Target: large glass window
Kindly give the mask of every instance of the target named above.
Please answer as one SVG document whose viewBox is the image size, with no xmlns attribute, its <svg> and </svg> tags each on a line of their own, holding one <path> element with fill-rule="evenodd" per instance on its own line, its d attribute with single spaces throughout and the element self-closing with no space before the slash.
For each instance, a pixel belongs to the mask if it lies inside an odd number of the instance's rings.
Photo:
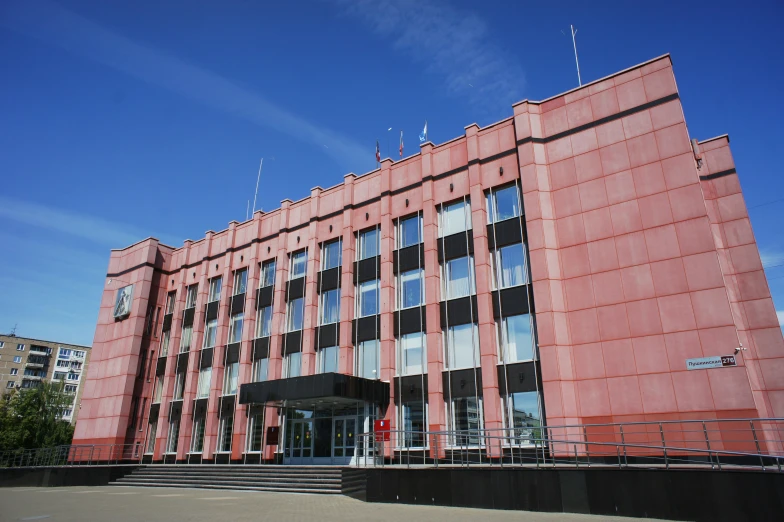
<svg viewBox="0 0 784 522">
<path fill-rule="evenodd" d="M 522 361 L 532 360 L 534 354 L 530 315 L 528 314 L 522 314 L 504 318 L 501 323 L 501 344 L 503 349 L 501 353 L 501 357 L 505 362 L 510 363 Z"/>
<path fill-rule="evenodd" d="M 241 269 L 234 272 L 234 282 L 233 287 L 234 295 L 245 294 L 247 287 L 247 277 L 248 273 L 247 269 Z"/>
<path fill-rule="evenodd" d="M 249 416 L 248 427 L 248 437 L 247 452 L 261 452 L 262 448 L 263 428 L 264 428 L 263 413 L 255 413 Z"/>
<path fill-rule="evenodd" d="M 340 266 L 342 263 L 342 242 L 338 240 L 323 244 L 322 252 L 322 270 L 326 270 Z"/>
<path fill-rule="evenodd" d="M 259 382 L 266 381 L 268 377 L 269 358 L 262 358 L 255 361 L 253 370 L 254 382 Z"/>
<path fill-rule="evenodd" d="M 242 335 L 244 319 L 244 313 L 240 312 L 231 316 L 230 326 L 230 330 L 229 343 L 236 343 L 242 341 Z"/>
<path fill-rule="evenodd" d="M 185 384 L 185 372 L 177 372 L 175 375 L 175 384 L 173 400 L 181 400 L 183 399 Z"/>
<path fill-rule="evenodd" d="M 338 347 L 336 346 L 321 348 L 318 353 L 318 363 L 319 373 L 338 373 Z"/>
<path fill-rule="evenodd" d="M 369 379 L 380 379 L 379 356 L 379 344 L 378 340 L 361 341 L 358 348 L 357 367 L 357 376 Z"/>
<path fill-rule="evenodd" d="M 155 446 L 155 440 L 157 429 L 157 421 L 149 423 L 148 427 L 146 444 L 145 453 L 150 454 L 154 452 Z"/>
<path fill-rule="evenodd" d="M 196 307 L 196 303 L 198 292 L 198 284 L 194 284 L 189 286 L 187 290 L 186 299 L 186 303 L 185 308 L 188 309 Z"/>
<path fill-rule="evenodd" d="M 193 423 L 193 431 L 191 445 L 191 453 L 200 453 L 203 451 L 205 424 L 206 419 L 202 417 L 203 418 L 196 418 Z"/>
<path fill-rule="evenodd" d="M 211 302 L 219 301 L 221 296 L 222 279 L 221 277 L 217 277 L 210 280 L 210 287 L 209 292 L 208 301 Z"/>
<path fill-rule="evenodd" d="M 218 324 L 217 319 L 212 319 L 207 322 L 205 331 L 204 342 L 204 348 L 209 348 L 214 347 L 216 342 L 217 328 Z"/>
<path fill-rule="evenodd" d="M 238 384 L 239 362 L 234 362 L 227 365 L 224 370 L 224 376 L 223 395 L 233 395 L 237 393 Z"/>
<path fill-rule="evenodd" d="M 192 340 L 193 326 L 184 326 L 182 330 L 182 335 L 180 341 L 180 353 L 183 353 L 189 351 L 191 346 Z"/>
<path fill-rule="evenodd" d="M 538 393 L 534 391 L 528 392 L 521 392 L 509 394 L 505 399 L 505 426 L 512 430 L 511 436 L 514 444 L 527 444 L 534 445 L 541 441 L 542 437 L 541 424 L 541 417 L 539 411 Z"/>
<path fill-rule="evenodd" d="M 518 243 L 499 248 L 495 251 L 493 257 L 493 266 L 495 273 L 494 284 L 499 285 L 502 289 L 527 283 L 527 272 L 525 266 L 525 261 L 524 244 Z"/>
<path fill-rule="evenodd" d="M 180 420 L 173 420 L 170 424 L 168 437 L 167 444 L 167 453 L 176 453 L 179 433 Z"/>
<path fill-rule="evenodd" d="M 366 281 L 359 284 L 359 296 L 357 308 L 359 317 L 365 317 L 377 314 L 379 308 L 378 298 L 379 300 L 379 280 L 375 279 L 370 281 Z"/>
<path fill-rule="evenodd" d="M 451 429 L 456 432 L 453 443 L 460 446 L 473 445 L 480 445 L 480 434 L 483 424 L 482 399 L 474 397 L 464 397 L 462 398 L 456 398 L 451 401 L 450 424 Z"/>
<path fill-rule="evenodd" d="M 479 362 L 479 345 L 477 333 L 477 328 L 471 323 L 454 326 L 449 327 L 446 338 L 447 348 L 447 367 L 451 369 L 464 368 L 472 368 L 477 366 Z"/>
<path fill-rule="evenodd" d="M 172 314 L 174 311 L 175 304 L 176 292 L 169 292 L 167 295 L 167 300 L 165 309 L 165 313 L 168 314 Z"/>
<path fill-rule="evenodd" d="M 297 377 L 301 375 L 301 352 L 294 352 L 288 354 L 284 357 L 283 366 L 283 372 L 284 378 L 288 378 Z"/>
<path fill-rule="evenodd" d="M 233 427 L 233 412 L 229 412 L 228 414 L 221 416 L 219 424 L 219 437 L 217 451 L 220 452 L 230 452 L 231 450 Z"/>
<path fill-rule="evenodd" d="M 474 273 L 474 261 L 472 256 L 468 256 L 446 261 L 444 265 L 444 293 L 447 300 L 468 296 L 476 293 Z"/>
<path fill-rule="evenodd" d="M 421 331 L 404 335 L 398 340 L 399 352 L 399 358 L 398 367 L 400 375 L 408 375 L 425 373 L 425 336 Z"/>
<path fill-rule="evenodd" d="M 210 391 L 211 381 L 212 367 L 207 367 L 201 369 L 199 373 L 197 396 L 200 399 L 209 397 Z"/>
<path fill-rule="evenodd" d="M 323 325 L 335 323 L 339 321 L 340 289 L 334 289 L 323 292 L 320 296 L 320 309 L 319 324 Z"/>
<path fill-rule="evenodd" d="M 275 259 L 264 262 L 262 266 L 262 271 L 260 281 L 260 287 L 265 287 L 274 285 L 275 277 L 276 265 L 276 261 Z"/>
<path fill-rule="evenodd" d="M 296 253 L 292 255 L 291 260 L 291 270 L 289 279 L 291 280 L 299 278 L 304 277 L 306 272 L 307 253 L 306 251 L 302 251 Z"/>
<path fill-rule="evenodd" d="M 171 332 L 172 331 L 168 330 L 163 333 L 161 344 L 161 348 L 160 357 L 164 357 L 168 355 L 170 340 L 171 336 Z"/>
<path fill-rule="evenodd" d="M 304 298 L 298 298 L 288 302 L 288 318 L 287 331 L 289 332 L 302 330 L 303 326 L 304 306 Z"/>
<path fill-rule="evenodd" d="M 398 248 L 403 248 L 414 245 L 420 244 L 422 241 L 422 221 L 419 214 L 405 219 L 400 220 L 398 234 Z"/>
<path fill-rule="evenodd" d="M 493 223 L 520 216 L 521 214 L 517 186 L 512 185 L 497 190 L 493 190 L 487 194 L 487 207 L 488 223 Z"/>
<path fill-rule="evenodd" d="M 471 217 L 470 202 L 466 200 L 461 200 L 450 204 L 446 204 L 441 207 L 440 218 L 441 222 L 440 231 L 442 237 L 457 233 L 466 231 L 471 229 Z"/>
<path fill-rule="evenodd" d="M 399 441 L 405 447 L 425 447 L 426 416 L 425 405 L 422 400 L 414 400 L 402 404 L 399 409 L 400 415 L 399 421 L 401 428 L 405 432 L 403 437 L 399 437 Z"/>
<path fill-rule="evenodd" d="M 379 232 L 378 227 L 359 233 L 359 260 L 367 259 L 379 255 Z"/>
<path fill-rule="evenodd" d="M 155 379 L 154 391 L 153 398 L 153 403 L 160 403 L 162 398 L 163 387 L 164 381 L 164 375 L 158 375 Z"/>
<path fill-rule="evenodd" d="M 258 338 L 271 336 L 272 308 L 272 306 L 267 306 L 259 309 L 257 313 L 256 336 Z"/>
<path fill-rule="evenodd" d="M 398 304 L 400 309 L 410 308 L 422 305 L 425 301 L 424 296 L 424 270 L 420 268 L 404 272 L 399 275 L 398 296 Z"/>
</svg>

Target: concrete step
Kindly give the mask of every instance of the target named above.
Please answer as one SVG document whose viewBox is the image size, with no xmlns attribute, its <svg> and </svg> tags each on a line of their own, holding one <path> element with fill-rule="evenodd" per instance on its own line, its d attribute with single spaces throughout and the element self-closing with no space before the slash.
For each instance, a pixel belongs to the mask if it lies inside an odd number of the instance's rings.
<svg viewBox="0 0 784 522">
<path fill-rule="evenodd" d="M 296 478 L 299 477 L 311 477 L 315 476 L 322 477 L 339 477 L 343 476 L 340 471 L 327 473 L 323 472 L 301 473 L 291 473 L 284 471 L 272 471 L 254 472 L 236 473 L 231 471 L 211 470 L 207 469 L 203 470 L 166 470 L 144 469 L 139 469 L 133 473 L 141 473 L 159 476 L 168 476 L 174 474 L 180 475 L 217 476 L 276 476 Z"/>
<path fill-rule="evenodd" d="M 309 484 L 313 484 L 329 486 L 341 486 L 341 479 L 316 479 L 284 480 L 273 478 L 255 478 L 251 479 L 241 478 L 229 478 L 217 479 L 210 477 L 191 477 L 175 476 L 163 478 L 140 475 L 130 475 L 117 479 L 118 482 L 127 482 L 138 481 L 168 483 L 169 482 L 200 482 L 222 484 L 243 484 L 247 485 L 264 484 L 280 484 L 284 485 L 289 484 L 294 485 Z"/>
<path fill-rule="evenodd" d="M 216 484 L 205 485 L 182 483 L 166 484 L 163 487 L 160 483 L 154 482 L 141 482 L 129 484 L 124 483 L 112 482 L 109 486 L 140 487 L 156 487 L 179 488 L 192 488 L 205 489 L 228 490 L 253 491 L 281 492 L 290 493 L 329 494 L 341 494 L 340 489 L 306 488 L 291 488 L 261 487 L 235 486 L 236 485 L 227 486 Z"/>
<path fill-rule="evenodd" d="M 217 482 L 204 479 L 182 479 L 160 480 L 150 480 L 143 478 L 136 479 L 125 477 L 116 481 L 117 485 L 121 484 L 132 485 L 140 483 L 155 483 L 163 486 L 167 486 L 171 484 L 190 484 L 206 486 L 214 485 L 218 486 L 255 487 L 269 487 L 289 490 L 303 488 L 312 489 L 341 490 L 341 483 L 302 482 L 298 483 L 268 481 L 268 482 L 228 481 L 223 481 Z"/>
</svg>

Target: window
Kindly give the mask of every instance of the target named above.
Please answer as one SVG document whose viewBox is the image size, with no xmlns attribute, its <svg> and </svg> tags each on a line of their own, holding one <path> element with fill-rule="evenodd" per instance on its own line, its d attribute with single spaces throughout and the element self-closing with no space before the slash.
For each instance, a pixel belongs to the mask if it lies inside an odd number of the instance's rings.
<svg viewBox="0 0 784 522">
<path fill-rule="evenodd" d="M 444 267 L 444 295 L 446 300 L 459 298 L 474 294 L 476 293 L 474 273 L 474 261 L 472 255 L 460 258 L 454 259 L 445 262 Z"/>
<path fill-rule="evenodd" d="M 462 398 L 456 398 L 451 401 L 450 422 L 452 430 L 458 432 L 453 439 L 452 443 L 459 446 L 476 445 L 480 445 L 480 432 L 483 424 L 482 399 L 474 397 L 464 397 Z"/>
<path fill-rule="evenodd" d="M 194 308 L 196 305 L 197 296 L 198 292 L 198 284 L 194 284 L 187 288 L 186 303 L 185 308 L 187 309 Z"/>
<path fill-rule="evenodd" d="M 191 445 L 191 453 L 201 453 L 203 449 L 205 426 L 205 418 L 201 417 L 194 420 L 193 425 L 193 431 Z"/>
<path fill-rule="evenodd" d="M 305 275 L 306 271 L 307 251 L 302 251 L 292 255 L 291 260 L 291 271 L 289 279 L 291 280 L 306 276 Z"/>
<path fill-rule="evenodd" d="M 322 250 L 322 266 L 321 270 L 328 270 L 342 265 L 342 241 L 340 240 L 324 243 Z"/>
<path fill-rule="evenodd" d="M 149 454 L 154 452 L 155 446 L 155 438 L 157 430 L 157 421 L 149 423 L 148 427 L 147 438 L 147 442 L 145 452 Z"/>
<path fill-rule="evenodd" d="M 85 352 L 84 351 L 80 351 L 74 350 L 73 352 L 73 356 L 77 358 L 84 358 L 85 354 Z"/>
<path fill-rule="evenodd" d="M 233 287 L 234 295 L 239 295 L 245 293 L 247 288 L 247 277 L 248 273 L 247 269 L 242 269 L 234 272 L 234 282 Z"/>
<path fill-rule="evenodd" d="M 174 312 L 175 304 L 176 292 L 169 292 L 167 295 L 167 300 L 165 310 L 166 315 L 171 314 Z"/>
<path fill-rule="evenodd" d="M 489 224 L 520 216 L 521 214 L 517 186 L 513 185 L 496 190 L 491 190 L 487 195 L 487 215 Z"/>
<path fill-rule="evenodd" d="M 18 373 L 18 368 L 11 368 L 10 373 L 10 375 L 17 375 Z"/>
<path fill-rule="evenodd" d="M 171 331 L 167 329 L 167 331 L 163 333 L 163 336 L 161 344 L 161 348 L 160 357 L 164 357 L 168 355 L 169 346 L 170 342 Z"/>
<path fill-rule="evenodd" d="M 204 348 L 211 348 L 215 346 L 217 330 L 217 319 L 213 319 L 207 322 L 206 327 L 204 339 Z"/>
<path fill-rule="evenodd" d="M 477 334 L 477 330 L 471 322 L 470 323 L 449 327 L 446 338 L 447 348 L 447 367 L 451 369 L 464 368 L 472 368 L 477 366 L 479 362 L 479 344 Z"/>
<path fill-rule="evenodd" d="M 14 356 L 13 361 L 15 363 L 21 363 L 21 356 Z"/>
<path fill-rule="evenodd" d="M 414 307 L 422 305 L 425 301 L 424 296 L 424 270 L 420 268 L 404 272 L 399 275 L 398 296 L 398 308 L 402 309 Z"/>
<path fill-rule="evenodd" d="M 155 381 L 153 400 L 153 403 L 160 403 L 161 401 L 163 389 L 164 379 L 164 375 L 157 375 Z"/>
<path fill-rule="evenodd" d="M 339 350 L 337 346 L 332 346 L 323 348 L 318 351 L 318 369 L 319 373 L 338 373 L 338 356 Z"/>
<path fill-rule="evenodd" d="M 80 376 L 76 373 L 71 372 L 67 374 L 67 379 L 73 381 L 78 381 Z"/>
<path fill-rule="evenodd" d="M 23 379 L 21 384 L 21 388 L 26 389 L 35 388 L 39 386 L 40 382 L 41 381 L 27 380 Z"/>
<path fill-rule="evenodd" d="M 76 361 L 70 361 L 69 364 L 70 368 L 77 370 L 79 370 L 82 368 L 83 364 L 82 362 Z"/>
<path fill-rule="evenodd" d="M 422 400 L 414 400 L 402 404 L 399 408 L 400 417 L 399 424 L 405 432 L 403 437 L 399 437 L 399 442 L 405 447 L 425 447 L 425 433 L 426 429 L 425 418 L 425 405 Z"/>
<path fill-rule="evenodd" d="M 289 332 L 302 330 L 303 326 L 304 304 L 304 298 L 299 298 L 293 300 L 288 303 L 288 318 L 287 331 Z"/>
<path fill-rule="evenodd" d="M 283 374 L 284 378 L 288 378 L 297 377 L 301 375 L 301 353 L 299 352 L 288 353 L 284 358 L 283 363 Z"/>
<path fill-rule="evenodd" d="M 451 204 L 442 205 L 440 215 L 440 235 L 443 237 L 453 234 L 466 231 L 471 229 L 471 215 L 470 202 L 467 200 L 462 200 Z"/>
<path fill-rule="evenodd" d="M 504 405 L 504 418 L 506 428 L 513 430 L 513 444 L 535 444 L 542 439 L 541 424 L 539 409 L 538 393 L 534 391 L 526 392 L 511 393 L 505 398 Z"/>
<path fill-rule="evenodd" d="M 59 360 L 60 359 L 68 359 L 71 355 L 72 351 L 69 349 L 60 348 L 58 355 Z"/>
<path fill-rule="evenodd" d="M 7 383 L 6 388 L 9 389 L 14 388 L 15 384 L 15 381 L 11 380 L 10 379 Z"/>
<path fill-rule="evenodd" d="M 46 373 L 42 370 L 30 369 L 28 368 L 24 370 L 24 375 L 26 376 L 39 377 L 44 377 Z M 55 379 L 58 379 L 57 375 L 61 372 L 57 372 L 56 374 L 55 372 Z M 67 376 L 67 373 L 63 373 L 60 375 L 64 375 Z M 58 377 L 61 378 L 63 377 Z"/>
<path fill-rule="evenodd" d="M 64 388 L 65 393 L 71 394 L 75 394 L 77 391 L 78 385 L 66 384 Z"/>
<path fill-rule="evenodd" d="M 170 423 L 168 438 L 167 441 L 167 453 L 176 453 L 179 433 L 180 420 L 175 420 Z"/>
<path fill-rule="evenodd" d="M 182 334 L 180 342 L 180 348 L 179 353 L 189 352 L 191 346 L 192 338 L 193 326 L 185 326 L 182 330 Z"/>
<path fill-rule="evenodd" d="M 16 350 L 19 351 L 24 351 L 25 349 L 25 345 L 23 344 L 17 344 Z"/>
<path fill-rule="evenodd" d="M 376 227 L 359 234 L 359 260 L 371 258 L 377 256 L 379 252 L 379 229 Z"/>
<path fill-rule="evenodd" d="M 400 375 L 408 375 L 425 373 L 426 368 L 425 363 L 425 336 L 421 331 L 404 335 L 398 340 L 399 354 L 398 367 Z"/>
<path fill-rule="evenodd" d="M 379 344 L 378 339 L 360 342 L 358 351 L 356 372 L 357 376 L 369 379 L 380 379 L 379 356 Z"/>
<path fill-rule="evenodd" d="M 323 292 L 320 296 L 320 307 L 319 324 L 323 325 L 335 323 L 339 321 L 340 289 L 334 289 Z"/>
<path fill-rule="evenodd" d="M 4 348 L 4 342 L 2 341 L 0 341 L 0 349 L 3 348 Z"/>
<path fill-rule="evenodd" d="M 378 314 L 379 305 L 378 301 L 379 297 L 379 279 L 375 279 L 370 281 L 366 281 L 359 284 L 359 292 L 357 304 L 357 309 L 359 317 L 365 317 Z"/>
<path fill-rule="evenodd" d="M 262 382 L 267 380 L 269 363 L 269 358 L 262 358 L 255 361 L 253 371 L 254 382 Z"/>
<path fill-rule="evenodd" d="M 256 334 L 256 338 L 265 337 L 271 337 L 272 307 L 273 306 L 267 306 L 259 309 L 257 313 Z"/>
<path fill-rule="evenodd" d="M 244 317 L 244 313 L 240 312 L 231 316 L 230 325 L 229 343 L 237 343 L 242 340 L 242 336 Z"/>
<path fill-rule="evenodd" d="M 64 417 L 69 417 L 72 415 L 73 411 L 73 409 L 71 408 L 65 408 L 64 410 L 63 408 L 62 415 Z"/>
<path fill-rule="evenodd" d="M 260 287 L 266 287 L 274 285 L 275 279 L 276 264 L 276 260 L 273 259 L 265 262 L 262 264 L 262 268 L 260 282 Z"/>
<path fill-rule="evenodd" d="M 500 327 L 500 336 L 502 349 L 500 357 L 504 362 L 511 363 L 522 361 L 532 360 L 534 354 L 530 315 L 528 314 L 522 314 L 503 318 Z"/>
<path fill-rule="evenodd" d="M 210 285 L 208 298 L 208 302 L 212 302 L 219 301 L 221 297 L 222 281 L 222 277 L 217 277 L 210 280 Z"/>
<path fill-rule="evenodd" d="M 262 413 L 255 413 L 249 416 L 248 436 L 247 447 L 247 452 L 261 452 L 262 448 L 263 428 L 264 428 L 263 415 Z"/>
<path fill-rule="evenodd" d="M 499 248 L 493 253 L 494 285 L 498 286 L 502 289 L 527 283 L 527 272 L 525 268 L 525 259 L 524 244 L 518 243 Z"/>
<path fill-rule="evenodd" d="M 233 413 L 231 412 L 220 417 L 219 428 L 218 452 L 231 452 L 231 443 L 233 428 Z"/>
<path fill-rule="evenodd" d="M 197 399 L 205 398 L 209 397 L 211 382 L 212 367 L 208 367 L 200 369 L 197 388 Z"/>
<path fill-rule="evenodd" d="M 175 374 L 175 384 L 173 400 L 182 400 L 183 398 L 185 383 L 185 372 L 179 372 Z"/>
<path fill-rule="evenodd" d="M 224 370 L 224 374 L 223 395 L 233 395 L 237 393 L 238 384 L 239 362 L 234 362 L 227 365 Z"/>
<path fill-rule="evenodd" d="M 68 372 L 54 372 L 53 376 L 53 380 L 64 380 L 68 377 Z M 27 373 L 30 370 L 25 370 L 25 375 L 31 375 Z"/>
<path fill-rule="evenodd" d="M 422 221 L 419 215 L 417 215 L 404 219 L 400 220 L 398 228 L 398 248 L 401 249 L 410 246 L 420 244 L 422 241 Z"/>
</svg>

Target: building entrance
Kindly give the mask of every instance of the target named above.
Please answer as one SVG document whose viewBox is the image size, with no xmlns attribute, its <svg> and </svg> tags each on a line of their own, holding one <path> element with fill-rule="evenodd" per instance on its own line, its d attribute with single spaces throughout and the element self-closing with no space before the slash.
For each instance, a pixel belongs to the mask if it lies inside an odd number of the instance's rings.
<svg viewBox="0 0 784 522">
<path fill-rule="evenodd" d="M 349 406 L 343 405 L 324 408 L 304 409 L 285 408 L 283 414 L 285 418 L 283 425 L 285 426 L 283 457 L 283 464 L 350 465 L 362 452 L 357 435 L 372 427 L 372 423 L 375 416 L 375 407 L 361 403 Z"/>
</svg>

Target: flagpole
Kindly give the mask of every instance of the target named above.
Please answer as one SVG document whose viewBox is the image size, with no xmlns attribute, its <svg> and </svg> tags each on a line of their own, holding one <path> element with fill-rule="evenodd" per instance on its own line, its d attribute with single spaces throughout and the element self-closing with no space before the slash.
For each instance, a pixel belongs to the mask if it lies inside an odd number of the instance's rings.
<svg viewBox="0 0 784 522">
<path fill-rule="evenodd" d="M 260 174 L 262 169 L 263 161 L 263 156 L 260 161 L 260 164 L 258 172 L 257 177 L 256 189 L 254 194 L 253 213 L 255 213 L 255 208 L 257 196 L 259 182 L 260 178 Z"/>
</svg>

